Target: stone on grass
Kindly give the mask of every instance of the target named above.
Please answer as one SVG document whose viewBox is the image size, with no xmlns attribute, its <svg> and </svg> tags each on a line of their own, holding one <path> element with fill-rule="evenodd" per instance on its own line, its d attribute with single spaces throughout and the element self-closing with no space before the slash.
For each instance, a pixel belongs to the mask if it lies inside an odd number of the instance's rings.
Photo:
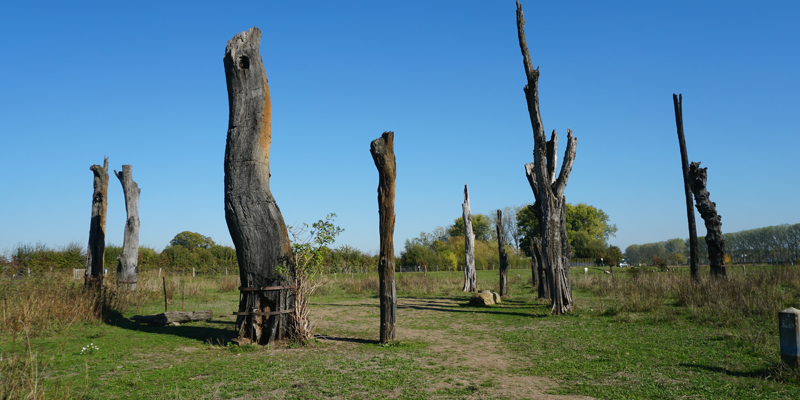
<svg viewBox="0 0 800 400">
<path fill-rule="evenodd" d="M 492 292 L 489 290 L 482 290 L 473 295 L 470 300 L 469 304 L 475 306 L 482 306 L 493 305 L 500 302 L 500 296 L 496 293 Z"/>
</svg>

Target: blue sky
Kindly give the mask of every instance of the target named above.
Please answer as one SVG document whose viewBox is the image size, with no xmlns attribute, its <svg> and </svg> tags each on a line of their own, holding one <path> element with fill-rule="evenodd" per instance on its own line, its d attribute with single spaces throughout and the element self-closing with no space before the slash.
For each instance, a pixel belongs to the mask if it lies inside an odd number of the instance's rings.
<svg viewBox="0 0 800 400">
<path fill-rule="evenodd" d="M 255 25 L 263 31 L 261 52 L 270 84 L 273 108 L 272 191 L 288 225 L 315 221 L 334 211 L 344 232 L 337 241 L 375 254 L 378 250 L 377 173 L 369 153 L 369 142 L 386 130 L 394 130 L 398 175 L 397 182 L 395 248 L 398 255 L 405 240 L 460 217 L 464 183 L 469 183 L 473 212 L 487 214 L 498 208 L 533 202 L 522 165 L 532 160 L 532 135 L 523 92 L 525 76 L 517 40 L 514 1 L 168 2 L 30 2 L 6 2 L 0 8 L 0 127 L 3 151 L 0 160 L 0 250 L 38 241 L 51 246 L 87 242 L 93 181 L 89 166 L 109 157 L 110 171 L 130 163 L 140 189 L 141 244 L 161 250 L 179 231 L 195 231 L 231 246 L 223 205 L 223 166 L 228 106 L 222 57 L 229 38 Z M 570 127 L 578 139 L 577 156 L 566 191 L 567 202 L 591 204 L 604 210 L 619 230 L 610 243 L 619 246 L 688 237 L 672 93 L 682 93 L 688 157 L 709 168 L 709 188 L 727 232 L 800 221 L 800 169 L 798 165 L 800 114 L 800 1 L 758 2 L 543 2 L 525 1 L 526 31 L 534 66 L 539 65 L 541 109 L 546 131 L 556 129 L 564 139 Z M 110 175 L 107 242 L 122 245 L 125 210 L 120 181 Z M 698 234 L 706 232 L 698 218 Z"/>
</svg>

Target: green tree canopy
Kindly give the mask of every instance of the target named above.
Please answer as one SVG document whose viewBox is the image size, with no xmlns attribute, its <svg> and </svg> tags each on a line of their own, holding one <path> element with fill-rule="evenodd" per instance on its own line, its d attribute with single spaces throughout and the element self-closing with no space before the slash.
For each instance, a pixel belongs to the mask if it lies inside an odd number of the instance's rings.
<svg viewBox="0 0 800 400">
<path fill-rule="evenodd" d="M 482 214 L 471 214 L 473 232 L 477 241 L 489 242 L 493 236 L 491 235 L 493 227 L 491 220 L 488 216 Z M 462 216 L 454 220 L 454 224 L 450 227 L 449 232 L 450 237 L 454 237 L 458 236 L 463 237 L 465 236 L 465 224 Z"/>
<path fill-rule="evenodd" d="M 573 258 L 598 258 L 608 246 L 607 241 L 610 236 L 614 236 L 617 230 L 616 225 L 609 223 L 609 217 L 602 210 L 583 203 L 575 205 L 567 203 L 566 208 L 566 215 L 567 235 L 573 250 Z M 521 248 L 529 256 L 530 237 L 540 237 L 539 221 L 527 207 L 522 207 L 517 214 L 517 226 L 522 237 Z"/>
<path fill-rule="evenodd" d="M 184 231 L 177 234 L 170 242 L 170 246 L 181 246 L 191 251 L 198 248 L 209 249 L 216 245 L 214 241 L 209 237 L 194 232 Z"/>
</svg>

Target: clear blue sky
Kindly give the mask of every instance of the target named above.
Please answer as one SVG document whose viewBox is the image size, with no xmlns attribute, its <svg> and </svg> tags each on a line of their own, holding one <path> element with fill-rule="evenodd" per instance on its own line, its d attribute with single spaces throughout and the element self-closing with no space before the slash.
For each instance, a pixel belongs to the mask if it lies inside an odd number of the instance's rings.
<svg viewBox="0 0 800 400">
<path fill-rule="evenodd" d="M 0 162 L 0 250 L 38 241 L 54 247 L 88 240 L 92 179 L 89 166 L 109 157 L 110 171 L 130 163 L 140 188 L 141 244 L 161 249 L 180 231 L 195 231 L 231 246 L 223 205 L 223 166 L 228 106 L 222 57 L 229 38 L 255 25 L 263 31 L 261 52 L 271 88 L 273 111 L 272 190 L 288 225 L 315 221 L 334 211 L 345 231 L 337 242 L 375 253 L 378 249 L 377 172 L 369 153 L 369 143 L 387 129 L 395 132 L 397 175 L 395 250 L 399 253 L 405 240 L 460 217 L 463 185 L 469 183 L 473 213 L 487 213 L 499 208 L 533 202 L 522 165 L 532 160 L 532 135 L 523 92 L 525 77 L 516 35 L 514 1 L 427 1 L 51 2 L 5 2 L 0 8 L 0 129 L 3 135 Z M 569 203 L 587 203 L 604 210 L 620 230 L 609 242 L 619 247 L 688 236 L 672 93 L 682 93 L 688 158 L 709 168 L 709 188 L 727 232 L 800 221 L 800 73 L 800 1 L 743 2 L 723 1 L 523 2 L 533 64 L 540 66 L 541 110 L 546 131 L 556 129 L 563 136 L 570 127 L 578 139 L 577 156 L 565 194 Z M 125 210 L 120 181 L 110 175 L 107 242 L 122 245 Z M 698 218 L 698 233 L 706 233 Z"/>
</svg>

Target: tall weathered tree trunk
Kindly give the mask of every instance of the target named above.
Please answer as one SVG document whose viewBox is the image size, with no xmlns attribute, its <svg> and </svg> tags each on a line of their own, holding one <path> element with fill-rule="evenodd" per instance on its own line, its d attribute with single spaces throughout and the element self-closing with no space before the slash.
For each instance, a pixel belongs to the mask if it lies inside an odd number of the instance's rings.
<svg viewBox="0 0 800 400">
<path fill-rule="evenodd" d="M 468 186 L 465 184 L 464 194 L 465 198 L 463 205 L 462 203 L 463 218 L 465 225 L 465 267 L 464 265 L 465 281 L 463 291 L 468 292 L 473 292 L 477 290 L 476 276 L 476 272 L 474 260 L 474 245 L 475 237 L 472 228 L 470 209 Z"/>
<path fill-rule="evenodd" d="M 122 186 L 125 199 L 127 218 L 125 227 L 122 253 L 118 257 L 117 275 L 118 287 L 130 291 L 136 291 L 138 276 L 138 256 L 140 223 L 138 213 L 138 204 L 141 191 L 137 184 L 132 178 L 132 169 L 131 165 L 123 165 L 121 172 L 114 171 L 115 175 L 120 181 Z"/>
<path fill-rule="evenodd" d="M 565 256 L 569 253 L 564 247 L 565 240 L 561 240 L 564 229 L 565 200 L 564 193 L 575 156 L 577 139 L 572 136 L 572 131 L 568 130 L 567 144 L 563 164 L 560 173 L 556 179 L 557 164 L 556 157 L 558 135 L 554 129 L 548 144 L 544 130 L 539 109 L 538 84 L 539 70 L 533 68 L 529 53 L 524 31 L 525 22 L 521 5 L 517 1 L 517 21 L 518 37 L 528 84 L 524 88 L 534 136 L 534 162 L 526 166 L 526 174 L 536 199 L 535 205 L 540 223 L 542 256 L 543 262 L 552 275 L 551 294 L 552 314 L 561 315 L 569 311 L 572 305 L 572 297 L 569 279 L 569 264 L 564 263 Z"/>
<path fill-rule="evenodd" d="M 380 340 L 384 345 L 395 338 L 396 312 L 396 292 L 394 274 L 395 264 L 394 260 L 393 237 L 395 218 L 394 208 L 396 169 L 396 163 L 393 146 L 394 132 L 384 132 L 381 137 L 371 142 L 370 151 L 379 174 L 378 196 L 380 244 L 379 266 L 380 294 Z"/>
<path fill-rule="evenodd" d="M 102 286 L 104 273 L 104 259 L 107 206 L 108 180 L 108 158 L 104 156 L 104 163 L 102 167 L 99 165 L 93 165 L 89 168 L 93 173 L 94 177 L 93 182 L 93 194 L 91 218 L 86 264 L 85 283 L 86 287 L 91 287 L 98 288 Z"/>
<path fill-rule="evenodd" d="M 548 273 L 543 263 L 541 251 L 540 238 L 532 237 L 530 244 L 530 251 L 532 255 L 532 274 L 537 278 L 534 278 L 534 287 L 536 287 L 538 298 L 543 299 L 550 299 L 550 285 L 548 281 Z"/>
<path fill-rule="evenodd" d="M 279 208 L 269 189 L 270 170 L 269 157 L 271 141 L 271 106 L 267 78 L 259 51 L 261 31 L 256 27 L 236 35 L 227 43 L 224 63 L 229 103 L 229 120 L 225 156 L 225 212 L 227 224 L 235 247 L 240 270 L 241 294 L 237 316 L 237 327 L 241 340 L 264 344 L 289 334 L 289 316 L 292 310 L 295 273 L 289 236 Z"/>
<path fill-rule="evenodd" d="M 704 220 L 707 233 L 705 239 L 708 249 L 708 255 L 710 266 L 710 272 L 711 276 L 720 277 L 727 277 L 727 271 L 725 263 L 725 247 L 724 238 L 721 229 L 721 216 L 717 215 L 716 204 L 710 200 L 710 193 L 706 190 L 707 178 L 707 168 L 699 168 L 700 162 L 692 162 L 689 169 L 689 182 L 695 198 L 697 208 Z"/>
<path fill-rule="evenodd" d="M 500 265 L 499 271 L 500 279 L 500 295 L 504 296 L 508 295 L 508 258 L 505 249 L 505 243 L 502 219 L 502 211 L 497 209 L 497 215 L 496 228 L 498 240 L 499 261 Z"/>
<path fill-rule="evenodd" d="M 686 203 L 689 234 L 690 250 L 690 269 L 691 277 L 697 282 L 701 281 L 698 262 L 699 258 L 697 236 L 695 219 L 689 175 L 688 176 L 689 167 L 688 156 L 685 141 L 682 117 L 682 95 L 673 94 L 673 98 L 678 136 L 680 148 Z"/>
</svg>

